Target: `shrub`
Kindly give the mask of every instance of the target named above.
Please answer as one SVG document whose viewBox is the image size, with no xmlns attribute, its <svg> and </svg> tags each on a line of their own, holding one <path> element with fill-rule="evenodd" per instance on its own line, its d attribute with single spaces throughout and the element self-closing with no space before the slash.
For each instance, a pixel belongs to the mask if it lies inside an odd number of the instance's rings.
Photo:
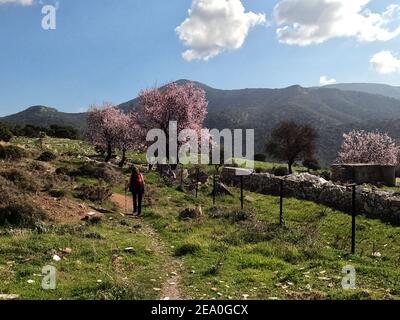
<svg viewBox="0 0 400 320">
<path fill-rule="evenodd" d="M 19 203 L 14 203 L 0 209 L 0 225 L 8 225 L 20 227 L 31 228 L 35 226 L 39 222 L 47 218 L 47 213 L 41 209 L 27 202 L 21 202 Z"/>
<path fill-rule="evenodd" d="M 82 166 L 72 173 L 73 176 L 81 176 L 98 179 L 102 180 L 108 183 L 115 183 L 120 181 L 124 181 L 125 179 L 122 174 L 112 167 L 108 165 L 104 164 L 97 165 L 88 163 Z"/>
<path fill-rule="evenodd" d="M 303 161 L 303 166 L 307 168 L 309 170 L 314 170 L 314 171 L 322 169 L 317 160 L 313 159 L 307 159 Z"/>
<path fill-rule="evenodd" d="M 201 250 L 201 247 L 197 244 L 189 243 L 185 243 L 187 244 L 183 244 L 175 249 L 175 256 L 179 257 L 191 254 L 195 254 Z"/>
<path fill-rule="evenodd" d="M 60 167 L 56 169 L 55 172 L 58 175 L 69 175 L 70 173 L 69 169 L 66 167 Z"/>
<path fill-rule="evenodd" d="M 49 151 L 46 151 L 44 152 L 39 156 L 37 160 L 45 162 L 49 162 L 55 160 L 57 158 L 55 154 Z"/>
<path fill-rule="evenodd" d="M 11 145 L 5 146 L 0 145 L 0 159 L 6 160 L 9 161 L 16 161 L 21 159 L 27 156 L 27 154 L 25 150 L 21 148 L 14 146 Z"/>
<path fill-rule="evenodd" d="M 86 200 L 102 202 L 108 199 L 112 196 L 112 192 L 111 189 L 103 187 L 85 185 L 81 185 L 77 190 L 78 192 L 77 197 L 83 200 Z"/>
<path fill-rule="evenodd" d="M 288 175 L 289 172 L 287 168 L 285 167 L 277 167 L 279 168 L 274 168 L 273 173 L 276 176 L 280 176 L 280 177 Z"/>
<path fill-rule="evenodd" d="M 7 126 L 1 123 L 0 124 L 0 141 L 3 141 L 8 142 L 12 139 L 13 135 L 12 133 Z"/>
<path fill-rule="evenodd" d="M 49 191 L 49 195 L 55 198 L 61 198 L 65 197 L 67 193 L 66 192 L 65 190 L 60 190 L 54 189 Z"/>
<path fill-rule="evenodd" d="M 261 153 L 262 154 L 256 154 L 254 155 L 254 159 L 255 161 L 264 162 L 266 161 L 266 155 Z"/>
<path fill-rule="evenodd" d="M 17 169 L 11 169 L 9 170 L 0 172 L 0 176 L 1 176 L 11 182 L 21 191 L 36 192 L 39 188 L 39 186 L 37 182 L 30 176 L 24 171 Z"/>
</svg>

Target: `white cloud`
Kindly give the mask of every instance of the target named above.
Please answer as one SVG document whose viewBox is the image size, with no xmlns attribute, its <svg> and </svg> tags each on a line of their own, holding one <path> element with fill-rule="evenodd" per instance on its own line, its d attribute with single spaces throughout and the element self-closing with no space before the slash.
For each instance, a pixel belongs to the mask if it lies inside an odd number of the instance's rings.
<svg viewBox="0 0 400 320">
<path fill-rule="evenodd" d="M 400 5 L 395 4 L 388 6 L 384 12 L 380 13 L 371 12 L 367 7 L 371 0 L 282 0 L 274 7 L 274 16 L 276 23 L 280 26 L 277 30 L 277 35 L 280 42 L 292 45 L 299 45 L 303 46 L 314 44 L 322 43 L 330 39 L 338 37 L 354 37 L 361 41 L 388 41 L 400 35 Z M 394 23 L 397 27 L 391 27 Z"/>
<path fill-rule="evenodd" d="M 34 0 L 0 0 L 0 5 L 7 4 L 16 4 L 24 6 L 29 6 L 33 4 Z"/>
<path fill-rule="evenodd" d="M 399 58 L 395 56 L 389 51 L 382 51 L 377 53 L 371 58 L 370 62 L 372 66 L 378 73 L 383 74 L 389 74 L 397 72 L 400 72 L 400 58 Z"/>
<path fill-rule="evenodd" d="M 189 49 L 182 54 L 183 58 L 189 61 L 196 59 L 200 59 L 207 60 L 216 56 L 226 49 L 239 49 L 243 44 L 251 27 L 266 23 L 266 15 L 258 13 L 246 12 L 241 0 L 192 0 L 191 8 L 188 13 L 188 18 L 180 25 L 175 29 L 180 39 Z"/>
<path fill-rule="evenodd" d="M 328 76 L 321 76 L 319 82 L 320 86 L 332 85 L 337 83 L 336 79 L 327 77 Z"/>
</svg>

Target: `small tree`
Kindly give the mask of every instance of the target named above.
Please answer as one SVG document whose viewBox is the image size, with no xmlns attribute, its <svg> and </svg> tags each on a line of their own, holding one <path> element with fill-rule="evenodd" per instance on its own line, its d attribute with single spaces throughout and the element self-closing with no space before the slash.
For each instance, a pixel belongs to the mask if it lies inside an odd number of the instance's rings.
<svg viewBox="0 0 400 320">
<path fill-rule="evenodd" d="M 121 124 L 120 119 L 122 115 L 122 111 L 115 107 L 110 103 L 105 102 L 102 107 L 91 106 L 87 117 L 87 127 L 86 136 L 87 140 L 97 146 L 102 147 L 106 150 L 107 156 L 106 154 L 105 162 L 109 162 L 111 160 L 113 149 L 117 146 L 118 132 L 118 126 Z"/>
<path fill-rule="evenodd" d="M 292 167 L 295 161 L 307 158 L 313 158 L 315 151 L 316 141 L 318 136 L 316 131 L 312 126 L 299 124 L 292 121 L 281 122 L 277 127 L 274 128 L 269 139 L 266 144 L 266 152 L 270 154 L 273 157 L 281 161 L 286 161 L 288 165 L 289 173 L 292 174 Z"/>
<path fill-rule="evenodd" d="M 138 114 L 133 112 L 129 114 L 121 114 L 118 120 L 116 131 L 116 146 L 122 153 L 122 158 L 119 165 L 122 168 L 127 160 L 126 155 L 127 150 L 140 150 L 144 149 L 145 145 L 144 140 L 144 133 L 138 121 Z"/>
<path fill-rule="evenodd" d="M 392 138 L 387 134 L 376 131 L 374 132 L 358 131 L 354 130 L 346 134 L 343 135 L 344 139 L 338 160 L 339 163 L 363 163 L 372 164 L 393 165 L 397 165 L 400 149 Z"/>
<path fill-rule="evenodd" d="M 1 123 L 0 124 L 0 141 L 8 142 L 12 139 L 13 135 L 9 128 L 5 125 Z"/>
</svg>

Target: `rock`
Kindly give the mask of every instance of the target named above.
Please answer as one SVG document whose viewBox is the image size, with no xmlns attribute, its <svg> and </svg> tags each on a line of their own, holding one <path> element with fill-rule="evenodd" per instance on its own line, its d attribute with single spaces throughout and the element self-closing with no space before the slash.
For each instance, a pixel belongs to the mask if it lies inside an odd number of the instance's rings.
<svg viewBox="0 0 400 320">
<path fill-rule="evenodd" d="M 187 169 L 177 169 L 173 171 L 175 175 L 176 179 L 176 180 L 180 181 L 181 179 L 184 180 L 188 178 L 189 177 L 189 173 Z"/>
<path fill-rule="evenodd" d="M 61 257 L 58 255 L 53 255 L 52 259 L 56 262 L 57 262 L 61 261 Z"/>
<path fill-rule="evenodd" d="M 381 256 L 382 256 L 380 252 L 373 252 L 372 255 L 372 257 L 377 258 L 381 258 Z"/>
<path fill-rule="evenodd" d="M 64 248 L 66 249 L 62 250 L 62 253 L 67 254 L 71 254 L 72 253 L 72 249 L 70 248 Z"/>
<path fill-rule="evenodd" d="M 181 212 L 179 216 L 181 220 L 193 219 L 197 219 L 203 216 L 202 206 L 199 206 L 195 208 L 188 208 Z"/>
<path fill-rule="evenodd" d="M 80 220 L 85 221 L 95 224 L 96 223 L 102 222 L 101 221 L 103 218 L 103 214 L 96 212 L 89 212 Z"/>
</svg>

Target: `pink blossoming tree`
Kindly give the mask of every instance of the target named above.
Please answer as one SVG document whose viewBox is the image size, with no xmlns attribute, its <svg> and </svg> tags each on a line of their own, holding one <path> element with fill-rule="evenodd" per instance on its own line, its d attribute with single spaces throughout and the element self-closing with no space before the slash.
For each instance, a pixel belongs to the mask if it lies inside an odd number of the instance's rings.
<svg viewBox="0 0 400 320">
<path fill-rule="evenodd" d="M 347 134 L 344 134 L 344 140 L 341 151 L 339 154 L 338 163 L 365 163 L 372 164 L 393 165 L 397 165 L 400 152 L 400 148 L 396 144 L 394 140 L 386 133 L 381 133 L 377 131 L 373 132 L 358 131 L 354 130 Z"/>
<path fill-rule="evenodd" d="M 106 154 L 105 162 L 109 162 L 111 158 L 114 149 L 118 149 L 122 151 L 123 155 L 120 165 L 122 167 L 126 160 L 126 153 L 128 150 L 141 148 L 140 147 L 143 141 L 143 133 L 138 123 L 136 114 L 125 114 L 119 109 L 112 105 L 111 103 L 105 102 L 102 107 L 92 106 L 91 107 L 87 117 L 87 129 L 86 136 L 88 141 L 106 150 L 107 156 Z"/>
<path fill-rule="evenodd" d="M 194 83 L 190 82 L 180 86 L 176 83 L 170 83 L 161 88 L 151 89 L 142 91 L 139 96 L 141 104 L 143 108 L 143 123 L 147 130 L 154 129 L 160 129 L 165 132 L 167 140 L 167 156 L 169 153 L 169 127 L 170 121 L 176 121 L 178 134 L 185 129 L 192 129 L 196 131 L 199 137 L 201 137 L 201 131 L 207 112 L 207 104 L 205 92 L 203 89 L 196 87 Z"/>
</svg>

